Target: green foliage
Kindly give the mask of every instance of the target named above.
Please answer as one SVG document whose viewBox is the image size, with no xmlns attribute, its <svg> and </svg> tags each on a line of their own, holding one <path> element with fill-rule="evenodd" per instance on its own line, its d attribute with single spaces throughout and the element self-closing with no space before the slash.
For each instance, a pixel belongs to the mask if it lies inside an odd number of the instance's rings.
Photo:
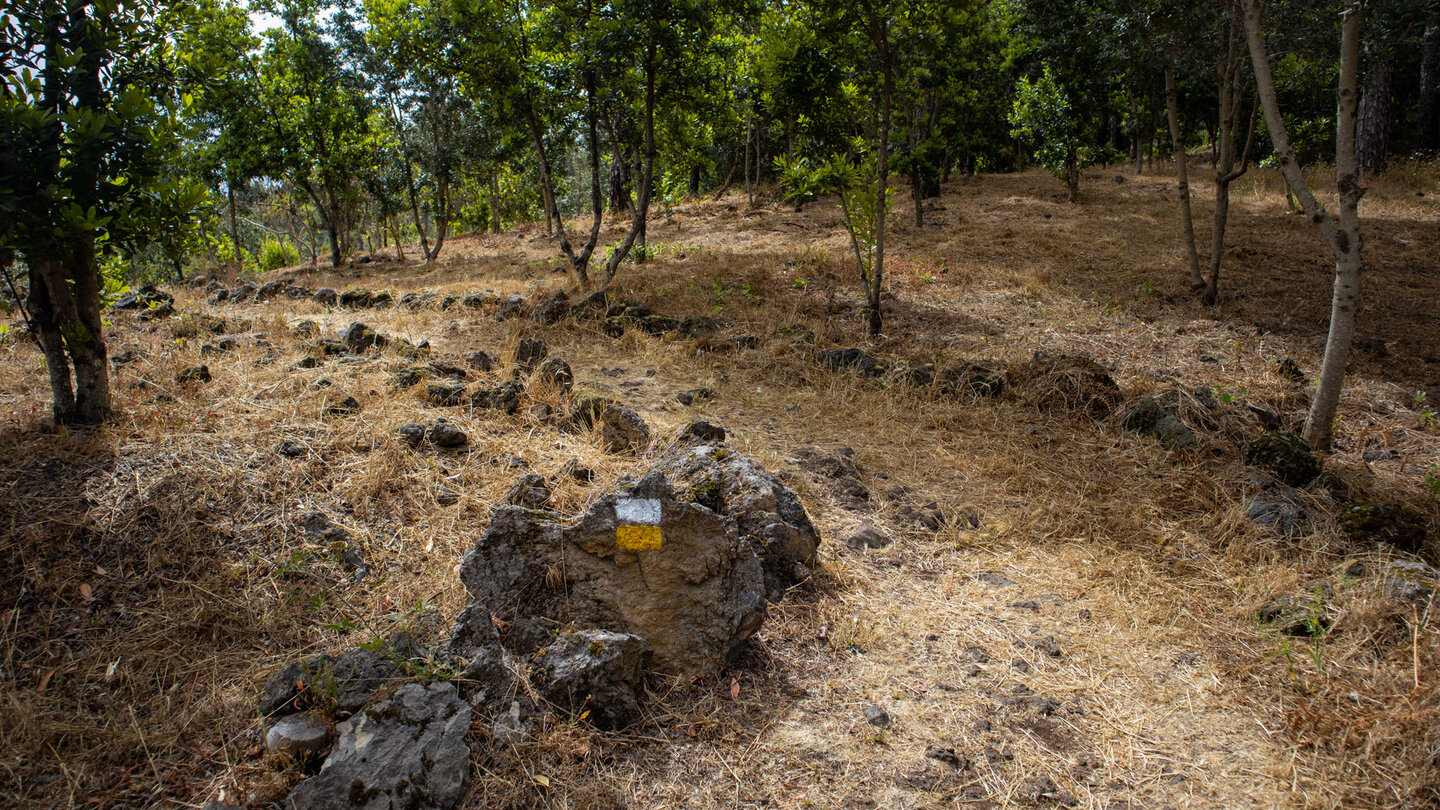
<svg viewBox="0 0 1440 810">
<path fill-rule="evenodd" d="M 805 204 L 817 198 L 823 191 L 822 173 L 812 169 L 807 159 L 802 157 L 790 161 L 783 155 L 777 155 L 773 162 L 780 186 L 785 200 L 795 205 L 797 212 Z"/>
<path fill-rule="evenodd" d="M 261 270 L 267 272 L 283 267 L 299 264 L 299 251 L 291 242 L 275 239 L 266 239 L 261 248 L 259 262 Z"/>
<path fill-rule="evenodd" d="M 890 213 L 895 188 L 882 188 L 878 172 L 878 155 L 872 152 L 862 153 L 858 165 L 842 154 L 836 154 L 814 173 L 816 186 L 823 193 L 838 193 L 843 217 L 851 243 L 858 272 L 867 289 L 872 282 L 878 257 L 878 240 L 879 226 L 883 218 Z"/>
<path fill-rule="evenodd" d="M 1052 71 L 1048 66 L 1037 80 L 1022 76 L 1017 82 L 1009 119 L 1012 126 L 1012 136 L 1030 145 L 1038 163 L 1060 179 L 1070 182 L 1076 169 L 1076 161 L 1081 142 L 1078 118 L 1065 91 L 1056 80 Z"/>
</svg>

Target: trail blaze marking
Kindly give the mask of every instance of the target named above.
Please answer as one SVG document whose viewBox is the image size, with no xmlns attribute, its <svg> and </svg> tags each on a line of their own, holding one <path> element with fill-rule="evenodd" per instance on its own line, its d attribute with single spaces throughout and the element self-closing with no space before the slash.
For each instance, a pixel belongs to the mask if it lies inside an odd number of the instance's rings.
<svg viewBox="0 0 1440 810">
<path fill-rule="evenodd" d="M 662 512 L 660 500 L 656 499 L 625 498 L 617 500 L 615 509 L 618 525 L 616 529 L 616 542 L 619 549 L 630 551 L 657 550 L 662 547 L 662 535 L 660 527 Z"/>
</svg>

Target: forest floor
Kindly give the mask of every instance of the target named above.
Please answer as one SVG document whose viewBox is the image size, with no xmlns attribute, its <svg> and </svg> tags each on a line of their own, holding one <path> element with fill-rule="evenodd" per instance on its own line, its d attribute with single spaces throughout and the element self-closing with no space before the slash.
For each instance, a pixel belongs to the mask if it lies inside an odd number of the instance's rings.
<svg viewBox="0 0 1440 810">
<path fill-rule="evenodd" d="M 746 655 L 718 678 L 685 684 L 654 677 L 646 720 L 619 734 L 563 723 L 510 748 L 491 744 L 477 723 L 475 781 L 465 807 L 986 807 L 1053 803 L 1089 808 L 1412 807 L 1440 805 L 1440 625 L 1435 606 L 1388 597 L 1382 574 L 1397 550 L 1352 539 L 1339 526 L 1346 502 L 1405 501 L 1428 521 L 1431 563 L 1440 515 L 1440 441 L 1432 399 L 1440 395 L 1440 182 L 1434 165 L 1380 177 L 1362 206 L 1367 268 L 1357 350 L 1324 478 L 1291 496 L 1304 514 L 1302 530 L 1280 537 L 1247 518 L 1246 502 L 1263 484 L 1243 462 L 1245 444 L 1264 430 L 1243 405 L 1267 409 L 1298 429 L 1313 387 L 1276 373 L 1286 356 L 1313 379 L 1326 333 L 1331 266 L 1320 238 L 1303 218 L 1288 214 L 1278 178 L 1256 170 L 1236 184 L 1220 306 L 1201 308 L 1187 291 L 1171 178 L 1091 169 L 1075 206 L 1041 173 L 952 179 L 916 229 L 906 189 L 896 202 L 882 339 L 864 340 L 857 282 L 835 204 L 749 206 L 743 194 L 662 210 L 650 228 L 655 260 L 622 267 L 617 290 L 673 317 L 708 315 L 758 345 L 724 353 L 634 330 L 612 340 L 592 321 L 495 321 L 491 309 L 336 310 L 303 300 L 207 305 L 202 289 L 175 289 L 177 314 L 148 324 L 118 311 L 108 336 L 119 417 L 104 428 L 62 431 L 48 425 L 48 382 L 34 345 L 12 337 L 0 355 L 0 806 L 196 807 L 218 797 L 263 808 L 303 776 L 264 754 L 256 702 L 265 680 L 282 664 L 408 629 L 426 642 L 440 638 L 466 599 L 455 569 L 514 480 L 514 457 L 554 482 L 559 511 L 573 513 L 648 459 L 607 454 L 594 435 L 570 435 L 525 416 L 433 406 L 419 388 L 391 390 L 386 377 L 412 363 L 393 349 L 305 370 L 292 365 L 311 351 L 291 327 L 311 318 L 331 337 L 356 319 L 457 362 L 479 348 L 508 361 L 520 337 L 541 337 L 573 366 L 578 389 L 621 399 L 660 431 L 700 417 L 729 429 L 732 443 L 794 486 L 825 537 L 816 577 L 775 607 Z M 1129 401 L 1169 390 L 1190 406 L 1207 387 L 1221 405 L 1194 449 L 1172 452 L 1121 427 L 1124 409 L 1102 417 L 1050 406 L 1019 388 L 998 399 L 948 397 L 817 365 L 815 350 L 859 345 L 885 363 L 970 361 L 1015 369 L 1037 353 L 1085 355 L 1108 367 Z M 568 284 L 552 240 L 533 224 L 505 234 L 457 237 L 434 266 L 388 260 L 276 273 L 307 286 L 543 296 Z M 336 513 L 364 547 L 371 574 L 357 581 L 299 523 L 312 507 Z M 394 440 L 397 425 L 446 415 L 471 435 L 462 453 L 409 453 Z M 1329 632 L 1296 638 L 1256 618 L 1266 601 L 1288 595 L 1310 604 Z M 864 521 L 896 539 L 885 549 L 853 551 L 835 538 Z M 946 519 L 937 531 L 906 523 L 906 508 L 934 501 Z M 555 474 L 572 457 L 600 473 L 592 487 Z M 856 478 L 836 481 L 821 471 L 836 454 L 853 461 Z M 204 362 L 213 381 L 178 385 L 177 372 Z M 1209 206 L 1201 183 L 1195 204 L 1204 257 Z M 674 395 L 703 385 L 716 397 L 687 408 Z M 327 412 L 347 394 L 362 404 L 354 416 Z M 870 704 L 889 712 L 889 729 L 865 722 Z M 212 323 L 238 341 L 217 353 Z M 795 343 L 792 323 L 814 331 L 814 343 Z"/>
</svg>

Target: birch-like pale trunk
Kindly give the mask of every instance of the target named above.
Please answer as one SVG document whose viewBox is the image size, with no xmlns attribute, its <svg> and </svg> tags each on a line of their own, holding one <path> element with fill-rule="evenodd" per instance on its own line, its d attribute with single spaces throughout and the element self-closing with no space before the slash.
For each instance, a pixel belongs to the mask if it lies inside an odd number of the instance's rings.
<svg viewBox="0 0 1440 810">
<path fill-rule="evenodd" d="M 1262 107 L 1282 173 L 1306 215 L 1319 230 L 1336 260 L 1330 326 L 1316 392 L 1304 429 L 1304 440 L 1316 449 L 1329 449 L 1358 310 L 1362 244 L 1358 223 L 1358 204 L 1365 191 L 1359 182 L 1355 152 L 1358 98 L 1357 87 L 1360 32 L 1360 4 L 1354 3 L 1347 8 L 1343 23 L 1337 101 L 1336 169 L 1339 198 L 1339 214 L 1334 220 L 1306 183 L 1301 166 L 1297 162 L 1279 108 L 1261 24 L 1259 0 L 1244 0 L 1244 25 Z"/>
</svg>

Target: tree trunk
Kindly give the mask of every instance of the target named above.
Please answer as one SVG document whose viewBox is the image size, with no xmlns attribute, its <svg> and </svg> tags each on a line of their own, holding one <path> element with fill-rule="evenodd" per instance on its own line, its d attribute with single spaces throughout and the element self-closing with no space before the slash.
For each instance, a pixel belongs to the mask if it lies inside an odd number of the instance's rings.
<svg viewBox="0 0 1440 810">
<path fill-rule="evenodd" d="M 492 172 L 489 181 L 489 197 L 490 229 L 492 233 L 497 234 L 501 232 L 499 201 L 498 172 Z"/>
<path fill-rule="evenodd" d="M 1176 166 L 1179 207 L 1190 287 L 1193 291 L 1200 289 L 1204 284 L 1199 265 L 1193 221 L 1185 141 L 1180 128 L 1178 108 L 1178 94 L 1173 66 L 1167 66 L 1165 73 L 1167 112 Z"/>
<path fill-rule="evenodd" d="M 53 419 L 56 424 L 67 424 L 74 419 L 75 405 L 70 366 L 60 328 L 55 315 L 41 263 L 32 258 L 29 264 L 29 290 L 27 304 L 31 325 L 45 357 L 52 391 Z M 58 268 L 46 267 L 47 272 L 58 272 Z"/>
<path fill-rule="evenodd" d="M 1260 97 L 1278 161 L 1287 182 L 1310 219 L 1320 231 L 1336 260 L 1330 327 L 1316 391 L 1304 430 L 1304 439 L 1314 448 L 1328 450 L 1332 444 L 1333 425 L 1338 406 L 1358 309 L 1362 243 L 1358 223 L 1358 203 L 1366 191 L 1360 184 L 1355 155 L 1360 16 L 1359 4 L 1351 5 L 1344 16 L 1337 100 L 1336 172 L 1339 195 L 1338 222 L 1331 217 L 1306 184 L 1301 167 L 1296 161 L 1277 100 L 1262 31 L 1259 0 L 1244 0 L 1244 24 Z"/>
<path fill-rule="evenodd" d="M 886 20 L 882 18 L 877 21 L 877 48 L 879 52 L 882 75 L 881 116 L 879 139 L 878 177 L 879 191 L 877 195 L 875 220 L 876 240 L 876 255 L 869 287 L 867 291 L 868 331 L 871 338 L 878 338 L 882 332 L 883 318 L 881 307 L 881 295 L 884 275 L 885 235 L 889 169 L 888 156 L 890 119 L 893 88 L 893 78 Z"/>
<path fill-rule="evenodd" d="M 434 246 L 427 254 L 426 263 L 430 264 L 437 260 L 448 231 L 451 204 L 448 180 L 442 178 L 437 180 L 437 203 L 436 240 Z"/>
<path fill-rule="evenodd" d="M 227 193 L 231 236 L 234 255 L 234 274 L 229 277 L 232 281 L 243 269 L 243 263 L 241 247 L 238 235 L 238 226 L 237 209 L 233 184 L 227 181 Z"/>
<path fill-rule="evenodd" d="M 405 163 L 407 182 L 407 186 L 412 212 L 422 251 L 422 255 L 428 263 L 430 252 L 429 242 L 420 212 L 415 184 L 412 177 L 412 170 L 407 156 Z"/>
<path fill-rule="evenodd" d="M 1370 68 L 1369 81 L 1361 101 L 1357 127 L 1357 164 L 1362 178 L 1375 175 L 1385 170 L 1392 115 L 1391 92 L 1396 61 L 1394 47 L 1376 45 L 1385 49 L 1376 54 Z"/>
<path fill-rule="evenodd" d="M 1078 202 L 1079 173 L 1077 148 L 1072 144 L 1067 147 L 1063 169 L 1064 177 L 1067 188 L 1067 198 L 1070 203 Z"/>
<path fill-rule="evenodd" d="M 651 197 L 655 150 L 654 116 L 656 95 L 656 45 L 653 38 L 647 48 L 645 72 L 645 114 L 643 163 L 637 179 L 637 203 L 632 222 L 626 236 L 606 260 L 604 280 L 601 287 L 608 286 L 617 274 L 619 265 L 638 242 L 644 251 L 645 228 Z"/>
<path fill-rule="evenodd" d="M 1440 114 L 1436 114 L 1440 106 L 1440 15 L 1432 15 L 1424 31 L 1421 62 L 1418 119 L 1419 134 L 1418 143 L 1421 150 L 1433 152 L 1440 147 Z"/>
<path fill-rule="evenodd" d="M 752 206 L 754 202 L 753 191 L 753 187 L 751 177 L 751 147 L 754 136 L 754 130 L 753 117 L 747 121 L 746 138 L 744 152 L 744 178 L 746 189 L 747 199 L 747 203 Z"/>
</svg>

